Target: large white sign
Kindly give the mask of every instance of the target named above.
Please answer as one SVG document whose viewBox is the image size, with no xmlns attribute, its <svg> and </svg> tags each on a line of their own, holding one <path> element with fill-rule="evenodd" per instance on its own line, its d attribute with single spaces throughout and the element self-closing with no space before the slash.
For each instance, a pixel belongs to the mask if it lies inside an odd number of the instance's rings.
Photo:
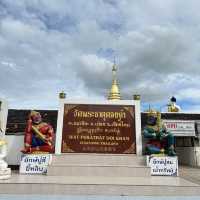
<svg viewBox="0 0 200 200">
<path fill-rule="evenodd" d="M 47 168 L 49 164 L 51 164 L 52 159 L 52 155 L 50 154 L 24 154 L 21 156 L 20 173 L 25 174 L 46 174 L 47 172 Z"/>
<path fill-rule="evenodd" d="M 160 176 L 178 176 L 178 161 L 177 157 L 161 156 L 156 156 L 150 155 L 152 156 L 147 156 L 147 164 L 150 168 L 151 166 L 151 175 Z"/>
<path fill-rule="evenodd" d="M 173 133 L 175 137 L 176 136 L 188 136 L 190 137 L 195 136 L 195 121 L 189 120 L 191 121 L 185 120 L 163 120 L 163 122 L 168 130 L 169 131 Z"/>
</svg>

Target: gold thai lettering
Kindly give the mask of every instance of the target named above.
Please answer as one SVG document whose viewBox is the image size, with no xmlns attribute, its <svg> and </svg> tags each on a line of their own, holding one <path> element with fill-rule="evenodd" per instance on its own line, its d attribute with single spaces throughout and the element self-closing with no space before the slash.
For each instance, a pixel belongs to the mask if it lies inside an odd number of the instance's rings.
<svg viewBox="0 0 200 200">
<path fill-rule="evenodd" d="M 124 112 L 124 110 L 119 111 L 121 112 L 104 112 L 98 111 L 100 112 L 96 111 L 83 111 L 75 109 L 74 112 L 74 117 L 77 118 L 101 118 L 105 121 L 107 119 L 118 119 L 116 120 L 121 121 L 121 119 L 125 119 L 126 117 L 126 112 Z"/>
<path fill-rule="evenodd" d="M 72 121 L 68 122 L 68 125 L 73 126 L 87 126 L 90 124 L 88 122 L 84 121 L 77 121 L 71 122 Z"/>
<path fill-rule="evenodd" d="M 78 127 L 77 130 L 77 134 L 86 133 L 90 134 L 99 133 L 103 133 L 103 129 L 99 128 L 93 128 L 95 129 L 91 128 L 86 128 Z"/>
<path fill-rule="evenodd" d="M 115 121 L 111 123 L 108 122 L 104 124 L 106 127 L 117 127 L 130 128 L 131 126 L 131 124 L 127 123 L 122 122 L 124 121 L 117 122 Z"/>
<path fill-rule="evenodd" d="M 119 128 L 113 128 L 109 129 L 105 129 L 105 133 L 114 133 L 118 135 L 119 133 L 120 135 L 120 131 L 121 132 Z"/>
</svg>

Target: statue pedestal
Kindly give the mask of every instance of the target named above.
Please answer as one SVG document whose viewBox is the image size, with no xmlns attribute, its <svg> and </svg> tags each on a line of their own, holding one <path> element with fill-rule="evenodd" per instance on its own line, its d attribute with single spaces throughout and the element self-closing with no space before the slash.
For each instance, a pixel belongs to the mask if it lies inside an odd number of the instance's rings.
<svg viewBox="0 0 200 200">
<path fill-rule="evenodd" d="M 11 176 L 11 169 L 9 168 L 5 168 L 7 169 L 0 170 L 0 180 L 5 179 L 9 179 Z"/>
<path fill-rule="evenodd" d="M 10 178 L 11 174 L 11 170 L 12 169 L 8 168 L 8 164 L 2 159 L 0 161 L 0 180 L 5 179 L 6 179 Z"/>
<path fill-rule="evenodd" d="M 146 156 L 147 166 L 149 166 L 151 169 L 151 175 L 154 176 L 178 176 L 178 157 L 176 156 L 172 157 L 163 155 L 148 155 L 150 156 Z"/>
<path fill-rule="evenodd" d="M 7 146 L 5 142 L 4 144 L 4 140 L 0 140 L 1 141 L 0 152 L 0 180 L 2 179 L 6 179 L 10 178 L 11 174 L 11 170 L 12 169 L 8 168 L 8 164 L 4 161 L 5 156 L 6 158 L 7 152 Z"/>
</svg>

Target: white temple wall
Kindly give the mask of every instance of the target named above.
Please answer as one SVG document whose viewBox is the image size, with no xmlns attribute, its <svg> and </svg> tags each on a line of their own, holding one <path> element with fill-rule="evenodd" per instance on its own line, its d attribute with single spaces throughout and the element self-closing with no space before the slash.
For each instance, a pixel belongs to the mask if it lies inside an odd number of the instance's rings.
<svg viewBox="0 0 200 200">
<path fill-rule="evenodd" d="M 196 167 L 200 167 L 200 147 L 176 147 L 176 151 L 178 156 L 179 162 L 179 163 L 183 165 L 187 165 Z"/>
<path fill-rule="evenodd" d="M 23 149 L 24 145 L 24 135 L 18 135 L 20 136 L 12 135 L 6 135 L 6 140 L 8 143 L 8 153 L 6 159 L 7 163 L 10 165 L 18 165 L 20 164 L 21 152 L 19 152 Z"/>
<path fill-rule="evenodd" d="M 1 132 L 2 130 L 5 135 L 6 129 L 7 120 L 8 110 L 8 105 L 6 100 L 0 98 L 0 126 Z"/>
</svg>

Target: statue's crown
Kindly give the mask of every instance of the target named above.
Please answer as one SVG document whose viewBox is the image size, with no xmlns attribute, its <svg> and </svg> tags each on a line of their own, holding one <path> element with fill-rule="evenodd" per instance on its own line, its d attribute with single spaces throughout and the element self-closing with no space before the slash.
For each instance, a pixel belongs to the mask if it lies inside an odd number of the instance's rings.
<svg viewBox="0 0 200 200">
<path fill-rule="evenodd" d="M 153 109 L 149 109 L 148 112 L 149 113 L 146 115 L 151 116 L 157 117 L 158 112 L 157 111 Z"/>
<path fill-rule="evenodd" d="M 30 113 L 30 117 L 40 114 L 39 112 L 32 110 Z"/>
</svg>

